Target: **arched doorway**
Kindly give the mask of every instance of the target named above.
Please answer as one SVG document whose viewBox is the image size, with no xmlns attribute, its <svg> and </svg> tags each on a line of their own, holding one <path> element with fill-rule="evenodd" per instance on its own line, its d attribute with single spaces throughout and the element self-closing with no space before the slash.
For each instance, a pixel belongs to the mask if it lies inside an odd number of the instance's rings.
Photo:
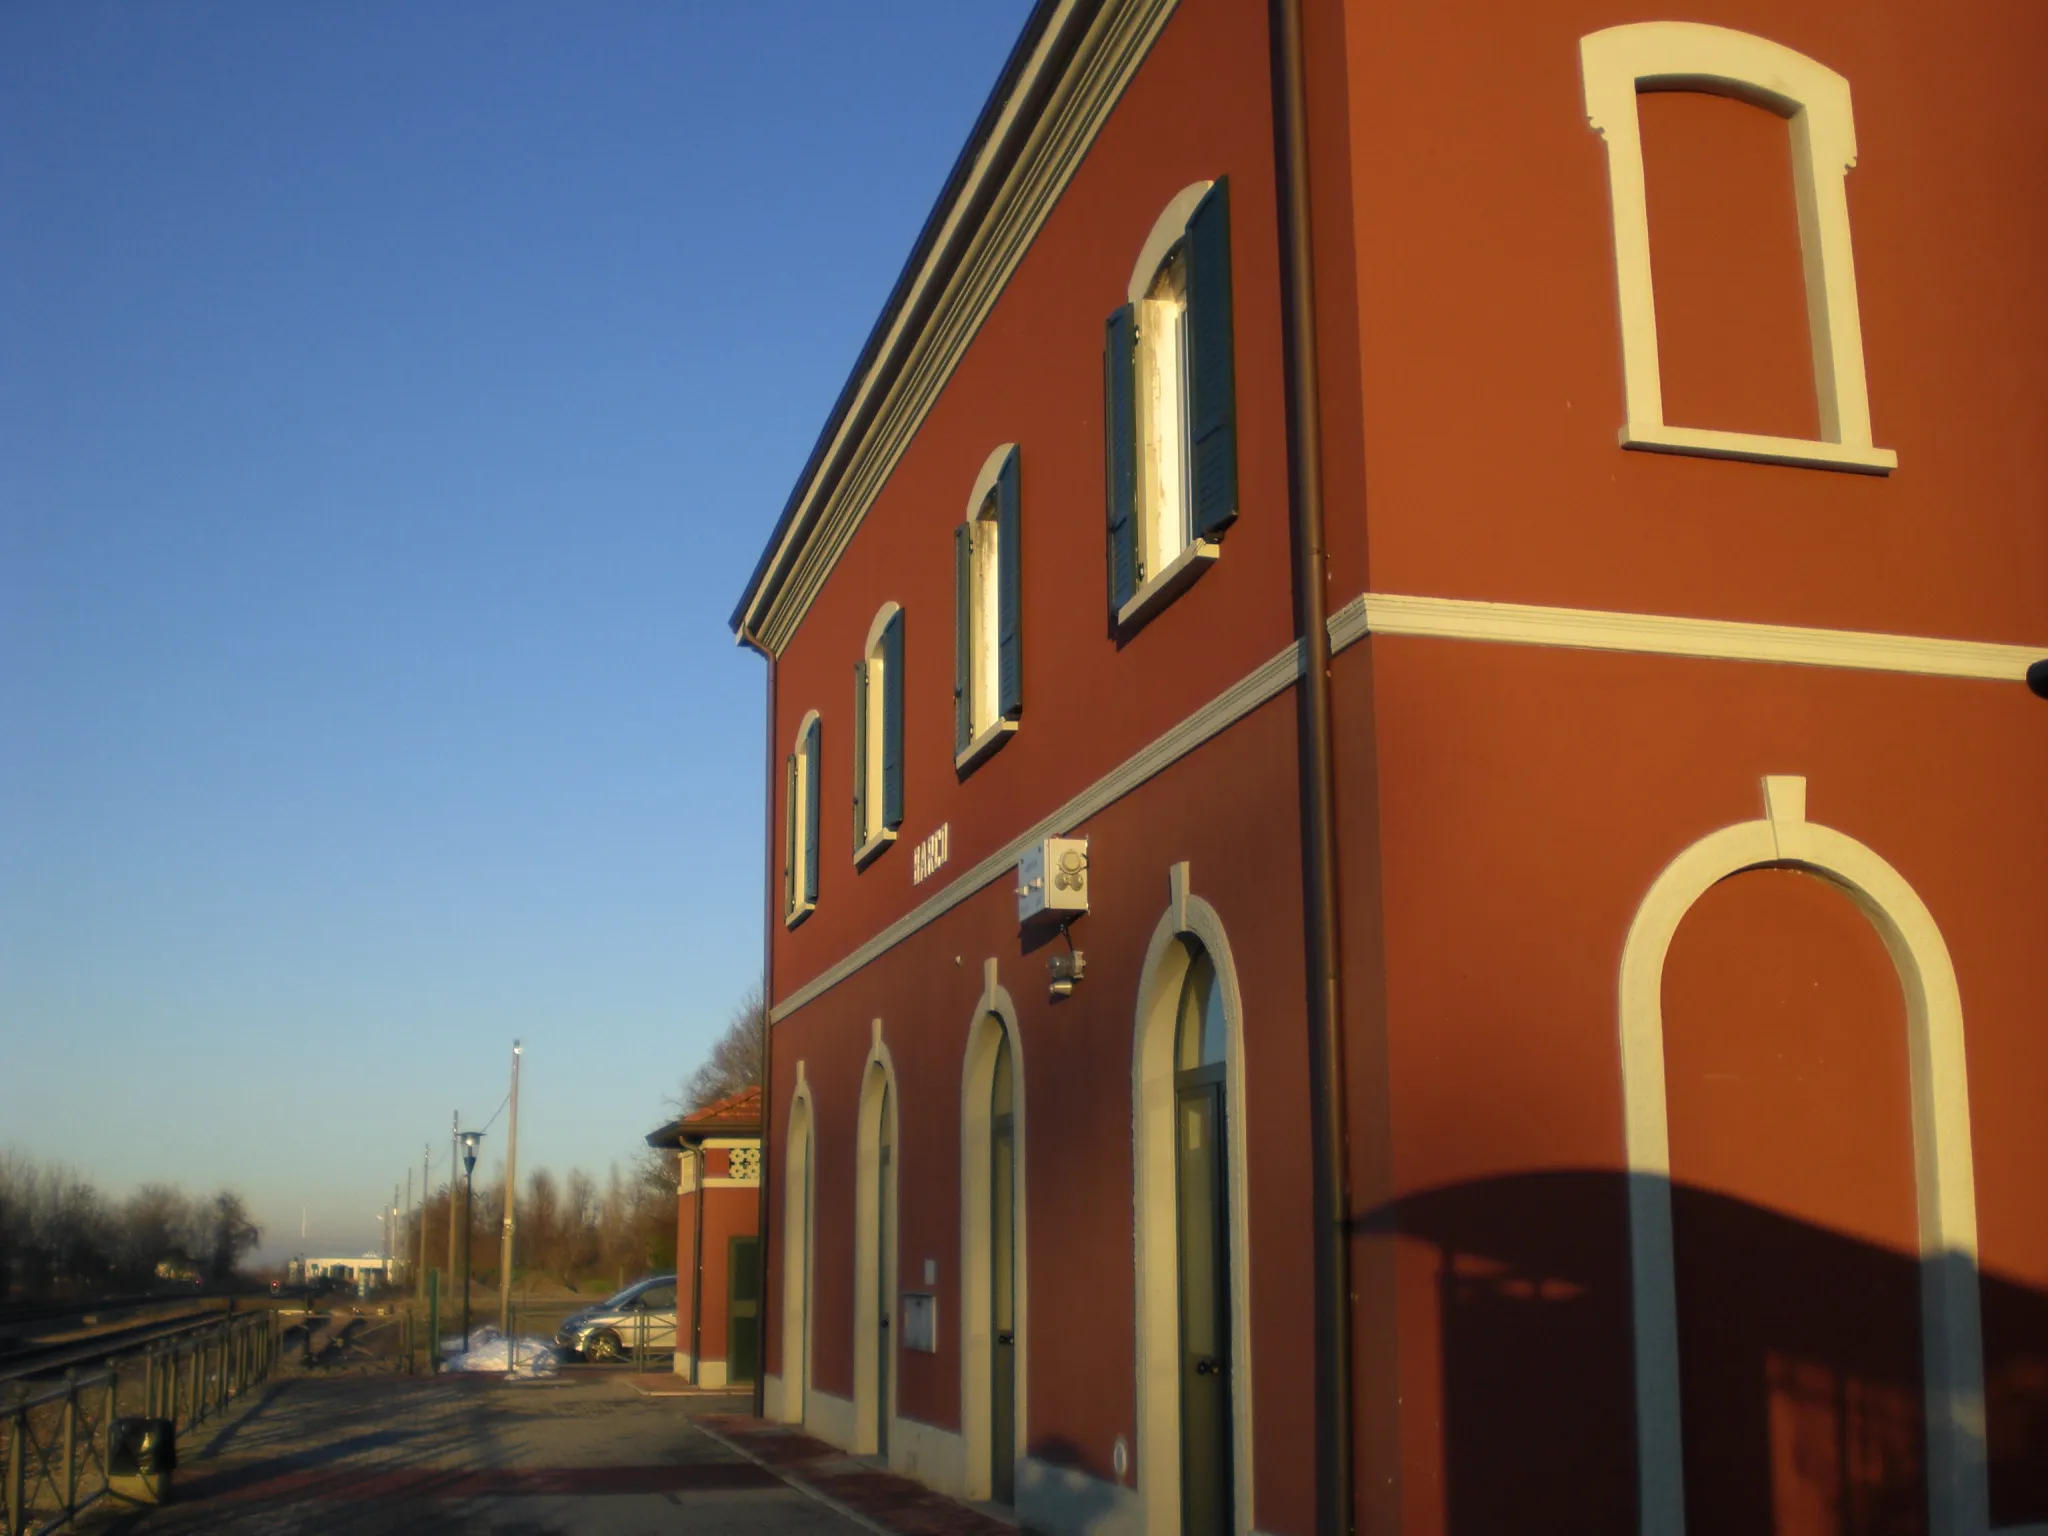
<svg viewBox="0 0 2048 1536">
<path fill-rule="evenodd" d="M 1960 994 L 1946 942 L 1926 905 L 1904 878 L 1873 850 L 1834 829 L 1806 820 L 1806 779 L 1776 775 L 1764 781 L 1766 817 L 1714 831 L 1679 854 L 1655 880 L 1631 923 L 1621 961 L 1619 1021 L 1629 1182 L 1629 1242 L 1632 1283 L 1638 1476 L 1642 1529 L 1649 1536 L 1683 1532 L 1688 1527 L 1677 1247 L 1674 1229 L 1672 1136 L 1662 996 L 1665 966 L 1682 921 L 1707 892 L 1732 875 L 1770 868 L 1801 871 L 1834 885 L 1878 933 L 1903 993 L 1918 1253 L 1927 1531 L 1934 1536 L 1977 1536 L 1989 1527 L 1984 1445 L 1973 1427 L 1982 1409 L 1983 1363 L 1975 1269 L 1977 1246 L 1968 1085 Z"/>
<path fill-rule="evenodd" d="M 871 1057 L 862 1086 L 857 1161 L 855 1272 L 855 1326 L 856 1450 L 887 1457 L 892 1398 L 896 1279 L 896 1108 L 892 1077 L 884 1057 Z"/>
<path fill-rule="evenodd" d="M 1178 1003 L 1175 1048 L 1175 1126 L 1182 1530 L 1189 1536 L 1221 1536 L 1232 1529 L 1231 1289 L 1226 1031 L 1214 959 L 1193 943 Z"/>
<path fill-rule="evenodd" d="M 985 988 L 967 1032 L 961 1083 L 961 1258 L 960 1337 L 962 1428 L 966 1444 L 966 1496 L 1014 1505 L 1016 1464 L 1026 1401 L 1024 1107 L 1020 1045 L 1012 1000 L 996 980 L 993 960 L 987 966 Z"/>
<path fill-rule="evenodd" d="M 784 1163 L 784 1234 L 780 1257 L 782 1277 L 781 1421 L 789 1423 L 805 1422 L 810 1375 L 810 1320 L 811 1314 L 814 1147 L 812 1106 L 807 1086 L 801 1082 L 791 1104 Z"/>
<path fill-rule="evenodd" d="M 1188 891 L 1184 864 L 1172 870 L 1172 905 L 1153 932 L 1137 1000 L 1134 1082 L 1138 1359 L 1137 1484 L 1149 1536 L 1248 1531 L 1253 1507 L 1248 1235 L 1242 1010 L 1227 936 L 1216 910 Z"/>
</svg>

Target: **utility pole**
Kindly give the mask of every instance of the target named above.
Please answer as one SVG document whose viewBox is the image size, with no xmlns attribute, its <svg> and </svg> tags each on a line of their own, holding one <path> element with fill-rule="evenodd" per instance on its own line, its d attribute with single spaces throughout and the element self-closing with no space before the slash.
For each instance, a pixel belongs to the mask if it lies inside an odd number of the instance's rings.
<svg viewBox="0 0 2048 1536">
<path fill-rule="evenodd" d="M 448 1226 L 448 1240 L 446 1264 L 448 1284 L 452 1287 L 456 1276 L 456 1243 L 457 1223 L 454 1176 L 460 1157 L 459 1110 L 452 1117 Z"/>
<path fill-rule="evenodd" d="M 516 1038 L 513 1043 L 509 1103 L 510 1111 L 500 1270 L 500 1332 L 502 1337 L 511 1338 L 511 1292 L 514 1255 L 517 1145 L 521 1043 Z"/>
<path fill-rule="evenodd" d="M 399 1184 L 394 1183 L 386 1229 L 385 1260 L 385 1284 L 390 1287 L 395 1281 L 395 1263 L 401 1250 L 398 1235 L 398 1224 L 400 1209 L 398 1202 Z"/>
<path fill-rule="evenodd" d="M 415 1280 L 417 1296 L 421 1301 L 425 1301 L 427 1284 L 427 1259 L 425 1221 L 425 1206 L 430 1194 L 429 1174 L 430 1170 L 430 1143 L 424 1143 L 421 1172 L 419 1219 L 417 1238 L 417 1258 Z"/>
<path fill-rule="evenodd" d="M 405 1185 L 405 1199 L 402 1210 L 409 1215 L 413 1210 L 412 1179 L 411 1170 L 407 1168 Z M 396 1230 L 399 1234 L 396 1244 L 399 1256 L 397 1262 L 402 1263 L 404 1259 L 403 1250 L 402 1223 Z M 396 1277 L 395 1269 L 392 1278 L 395 1287 Z"/>
</svg>

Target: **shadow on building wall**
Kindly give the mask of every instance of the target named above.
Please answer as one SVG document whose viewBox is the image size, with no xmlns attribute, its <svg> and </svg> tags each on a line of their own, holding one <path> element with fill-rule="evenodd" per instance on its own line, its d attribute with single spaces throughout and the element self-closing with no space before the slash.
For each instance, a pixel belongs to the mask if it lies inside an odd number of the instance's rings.
<svg viewBox="0 0 2048 1536">
<path fill-rule="evenodd" d="M 1680 1394 L 1689 1536 L 1916 1536 L 1927 1529 L 1923 1378 L 1920 1351 L 1921 1260 L 1713 1192 L 1680 1185 L 1671 1189 L 1679 1316 Z M 1358 1233 L 1430 1243 L 1437 1251 L 1443 1526 L 1453 1536 L 1540 1529 L 1633 1536 L 1637 1528 L 1636 1453 L 1626 1174 L 1559 1170 L 1477 1181 L 1421 1192 L 1358 1219 Z M 1992 1529 L 2048 1521 L 2048 1292 L 1980 1274 L 1986 1393 L 1985 1439 Z M 1413 1347 L 1412 1296 L 1404 1299 L 1404 1348 Z M 1429 1496 L 1410 1469 L 1405 1501 Z"/>
</svg>

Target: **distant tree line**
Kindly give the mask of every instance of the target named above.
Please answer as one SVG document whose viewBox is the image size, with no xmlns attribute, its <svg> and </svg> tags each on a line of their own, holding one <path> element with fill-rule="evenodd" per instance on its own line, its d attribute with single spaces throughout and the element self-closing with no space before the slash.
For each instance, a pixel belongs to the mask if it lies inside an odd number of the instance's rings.
<svg viewBox="0 0 2048 1536">
<path fill-rule="evenodd" d="M 559 1177 L 545 1167 L 528 1172 L 516 1207 L 515 1279 L 544 1276 L 577 1290 L 589 1283 L 609 1288 L 645 1274 L 673 1269 L 677 1261 L 678 1156 L 673 1150 L 646 1148 L 624 1170 L 613 1164 L 602 1186 L 580 1168 Z M 670 1111 L 683 1115 L 761 1082 L 765 1063 L 767 1012 L 757 987 L 741 999 L 706 1057 L 668 1101 Z M 505 1189 L 501 1178 L 475 1183 L 470 1229 L 472 1278 L 482 1286 L 498 1285 Z M 449 1199 L 462 1200 L 460 1181 L 438 1187 L 404 1225 L 406 1262 L 418 1257 L 420 1221 L 425 1220 L 425 1266 L 451 1273 Z M 461 1209 L 457 1206 L 454 1254 L 458 1269 L 461 1255 Z"/>
<path fill-rule="evenodd" d="M 543 1167 L 527 1173 L 517 1206 L 515 1279 L 545 1276 L 577 1289 L 589 1281 L 608 1288 L 646 1273 L 672 1269 L 676 1260 L 676 1155 L 650 1148 L 636 1158 L 628 1171 L 613 1163 L 602 1186 L 581 1168 L 560 1176 Z M 456 1199 L 455 1268 L 461 1267 L 462 1185 L 440 1186 L 404 1224 L 406 1261 L 417 1256 L 421 1219 L 425 1224 L 427 1268 L 449 1272 L 449 1199 Z M 475 1185 L 470 1223 L 471 1273 L 476 1284 L 496 1286 L 500 1270 L 504 1188 L 502 1178 Z"/>
<path fill-rule="evenodd" d="M 166 1281 L 229 1282 L 261 1236 L 240 1196 L 229 1188 L 194 1197 L 173 1184 L 148 1183 L 118 1201 L 102 1192 L 88 1177 L 62 1164 L 40 1161 L 10 1148 L 0 1152 L 0 1301 L 25 1301 L 135 1293 Z"/>
</svg>

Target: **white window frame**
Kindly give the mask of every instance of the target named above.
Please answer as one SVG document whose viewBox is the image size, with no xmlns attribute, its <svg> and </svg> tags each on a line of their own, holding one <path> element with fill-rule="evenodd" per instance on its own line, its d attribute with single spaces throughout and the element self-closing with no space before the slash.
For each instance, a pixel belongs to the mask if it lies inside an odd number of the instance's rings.
<svg viewBox="0 0 2048 1536">
<path fill-rule="evenodd" d="M 1623 448 L 1881 474 L 1896 468 L 1897 454 L 1873 444 L 1845 180 L 1857 157 L 1849 82 L 1839 73 L 1783 45 L 1740 31 L 1691 22 L 1655 21 L 1616 26 L 1581 37 L 1580 50 L 1585 108 L 1590 126 L 1604 138 L 1607 154 L 1623 357 L 1626 420 L 1618 435 Z M 1725 95 L 1775 112 L 1788 119 L 1820 433 L 1818 441 L 1668 424 L 1664 418 L 1638 97 L 1642 89 L 1677 89 Z"/>
<path fill-rule="evenodd" d="M 791 819 L 786 845 L 791 851 L 790 897 L 784 912 L 785 927 L 794 928 L 816 908 L 817 892 L 808 885 L 806 878 L 809 850 L 810 798 L 818 793 L 817 766 L 809 760 L 803 746 L 812 727 L 821 717 L 816 709 L 808 712 L 798 724 L 790 755 L 797 763 L 796 781 L 786 811 Z"/>
<path fill-rule="evenodd" d="M 901 609 L 894 601 L 883 604 L 872 622 L 864 647 L 865 691 L 865 759 L 855 766 L 861 777 L 862 840 L 855 857 L 856 867 L 862 867 L 897 838 L 896 830 L 885 826 L 884 775 L 886 708 L 886 667 L 883 655 L 883 638 L 889 623 Z"/>
<path fill-rule="evenodd" d="M 1186 291 L 1182 249 L 1188 221 L 1214 183 L 1206 180 L 1182 188 L 1160 213 L 1134 264 L 1127 291 L 1136 325 L 1135 396 L 1137 495 L 1133 532 L 1138 578 L 1134 593 L 1116 613 L 1119 629 L 1145 617 L 1183 590 L 1222 550 L 1218 541 L 1192 537 L 1192 488 Z M 1179 294 L 1163 293 L 1178 269 L 1181 281 Z"/>
<path fill-rule="evenodd" d="M 967 502 L 965 518 L 972 542 L 967 599 L 970 603 L 968 697 L 970 727 L 968 744 L 955 755 L 955 768 L 963 771 L 987 757 L 1019 724 L 1000 713 L 1000 638 L 999 605 L 1000 559 L 998 483 L 1003 466 L 1016 447 L 1011 442 L 995 447 L 983 464 Z"/>
</svg>

